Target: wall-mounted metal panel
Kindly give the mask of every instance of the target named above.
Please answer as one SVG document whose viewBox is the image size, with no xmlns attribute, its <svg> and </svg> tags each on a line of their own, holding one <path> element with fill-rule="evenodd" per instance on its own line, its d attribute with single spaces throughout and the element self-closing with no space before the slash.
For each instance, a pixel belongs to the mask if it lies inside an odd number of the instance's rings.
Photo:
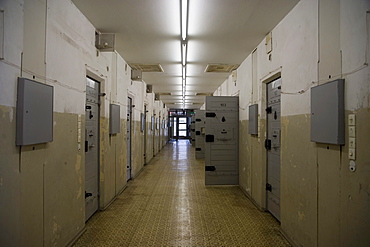
<svg viewBox="0 0 370 247">
<path fill-rule="evenodd" d="M 344 115 L 344 79 L 339 79 L 334 81 L 311 88 L 311 141 L 316 142 L 323 143 L 344 145 L 345 141 L 344 128 L 345 128 Z"/>
<path fill-rule="evenodd" d="M 53 87 L 48 85 L 24 78 L 18 78 L 17 112 L 17 118 L 16 145 L 29 145 L 49 142 L 53 141 Z"/>
<path fill-rule="evenodd" d="M 248 130 L 249 134 L 253 135 L 257 135 L 258 133 L 258 104 L 254 104 L 249 106 L 249 115 Z"/>
<path fill-rule="evenodd" d="M 110 134 L 115 134 L 120 133 L 120 106 L 115 104 L 110 104 Z"/>
</svg>

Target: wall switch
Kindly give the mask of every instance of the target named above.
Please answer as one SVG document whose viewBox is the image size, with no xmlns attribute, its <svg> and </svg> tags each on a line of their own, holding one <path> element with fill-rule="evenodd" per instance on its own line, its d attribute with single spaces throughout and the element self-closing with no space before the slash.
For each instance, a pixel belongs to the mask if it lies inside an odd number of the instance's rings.
<svg viewBox="0 0 370 247">
<path fill-rule="evenodd" d="M 356 131 L 355 126 L 349 126 L 349 137 L 356 137 L 355 134 L 356 136 Z"/>
<path fill-rule="evenodd" d="M 355 149 L 349 148 L 349 159 L 354 160 L 355 160 Z"/>
<path fill-rule="evenodd" d="M 355 114 L 349 114 L 348 117 L 348 125 L 350 126 L 354 126 L 355 124 Z"/>
<path fill-rule="evenodd" d="M 355 149 L 356 147 L 356 139 L 354 137 L 350 137 L 349 140 L 349 148 L 351 149 Z"/>
</svg>

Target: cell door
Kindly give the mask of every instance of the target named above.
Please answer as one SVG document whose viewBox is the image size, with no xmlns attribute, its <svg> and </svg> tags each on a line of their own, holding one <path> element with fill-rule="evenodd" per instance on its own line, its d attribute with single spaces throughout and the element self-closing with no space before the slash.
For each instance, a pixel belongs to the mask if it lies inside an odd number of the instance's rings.
<svg viewBox="0 0 370 247">
<path fill-rule="evenodd" d="M 238 139 L 239 133 L 239 98 L 231 96 L 206 96 L 205 131 L 205 185 L 239 185 L 239 161 L 238 157 L 239 143 Z"/>
<path fill-rule="evenodd" d="M 86 106 L 85 113 L 86 117 L 85 132 L 85 220 L 87 220 L 98 210 L 99 204 L 98 200 L 99 178 L 99 87 L 99 83 L 87 77 L 86 94 Z"/>
<path fill-rule="evenodd" d="M 132 136 L 132 100 L 129 96 L 128 98 L 127 105 L 127 181 L 131 179 L 132 162 L 131 155 L 131 148 L 132 140 L 131 142 Z"/>
<path fill-rule="evenodd" d="M 280 221 L 280 134 L 281 126 L 280 119 L 281 113 L 280 109 L 281 87 L 281 77 L 272 82 L 267 85 L 267 106 L 266 110 L 267 114 L 267 138 L 265 141 L 265 146 L 267 150 L 267 182 L 266 186 L 267 194 L 267 209 Z"/>
</svg>

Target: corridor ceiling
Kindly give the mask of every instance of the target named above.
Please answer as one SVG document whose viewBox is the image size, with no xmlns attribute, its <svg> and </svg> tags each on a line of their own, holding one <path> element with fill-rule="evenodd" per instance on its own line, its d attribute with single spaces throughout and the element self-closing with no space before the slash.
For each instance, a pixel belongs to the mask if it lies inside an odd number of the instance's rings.
<svg viewBox="0 0 370 247">
<path fill-rule="evenodd" d="M 167 107 L 174 109 L 198 109 L 203 105 L 206 95 L 211 95 L 229 76 L 231 72 L 205 72 L 208 64 L 225 65 L 240 65 L 265 37 L 284 17 L 300 0 L 189 0 L 188 17 L 188 43 L 185 102 L 183 106 L 182 82 L 181 45 L 180 0 L 72 0 L 74 3 L 100 33 L 115 33 L 115 49 L 129 65 L 137 64 L 148 65 L 161 65 L 163 72 L 143 72 L 143 81 L 152 86 L 153 92 L 158 94 Z"/>
</svg>

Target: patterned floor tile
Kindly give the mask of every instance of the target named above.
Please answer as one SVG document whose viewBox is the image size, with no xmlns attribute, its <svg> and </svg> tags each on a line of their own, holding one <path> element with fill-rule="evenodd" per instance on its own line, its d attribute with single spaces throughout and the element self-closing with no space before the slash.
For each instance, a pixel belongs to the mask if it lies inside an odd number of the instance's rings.
<svg viewBox="0 0 370 247">
<path fill-rule="evenodd" d="M 86 226 L 87 230 L 74 246 L 213 246 L 290 246 L 279 231 L 279 223 L 268 213 L 259 211 L 245 196 L 239 188 L 234 186 L 214 187 L 205 187 L 204 182 L 204 161 L 195 160 L 194 148 L 185 139 L 167 144 L 137 178 L 129 182 L 128 188 L 117 198 L 107 210 L 98 212 L 88 221 Z"/>
</svg>

